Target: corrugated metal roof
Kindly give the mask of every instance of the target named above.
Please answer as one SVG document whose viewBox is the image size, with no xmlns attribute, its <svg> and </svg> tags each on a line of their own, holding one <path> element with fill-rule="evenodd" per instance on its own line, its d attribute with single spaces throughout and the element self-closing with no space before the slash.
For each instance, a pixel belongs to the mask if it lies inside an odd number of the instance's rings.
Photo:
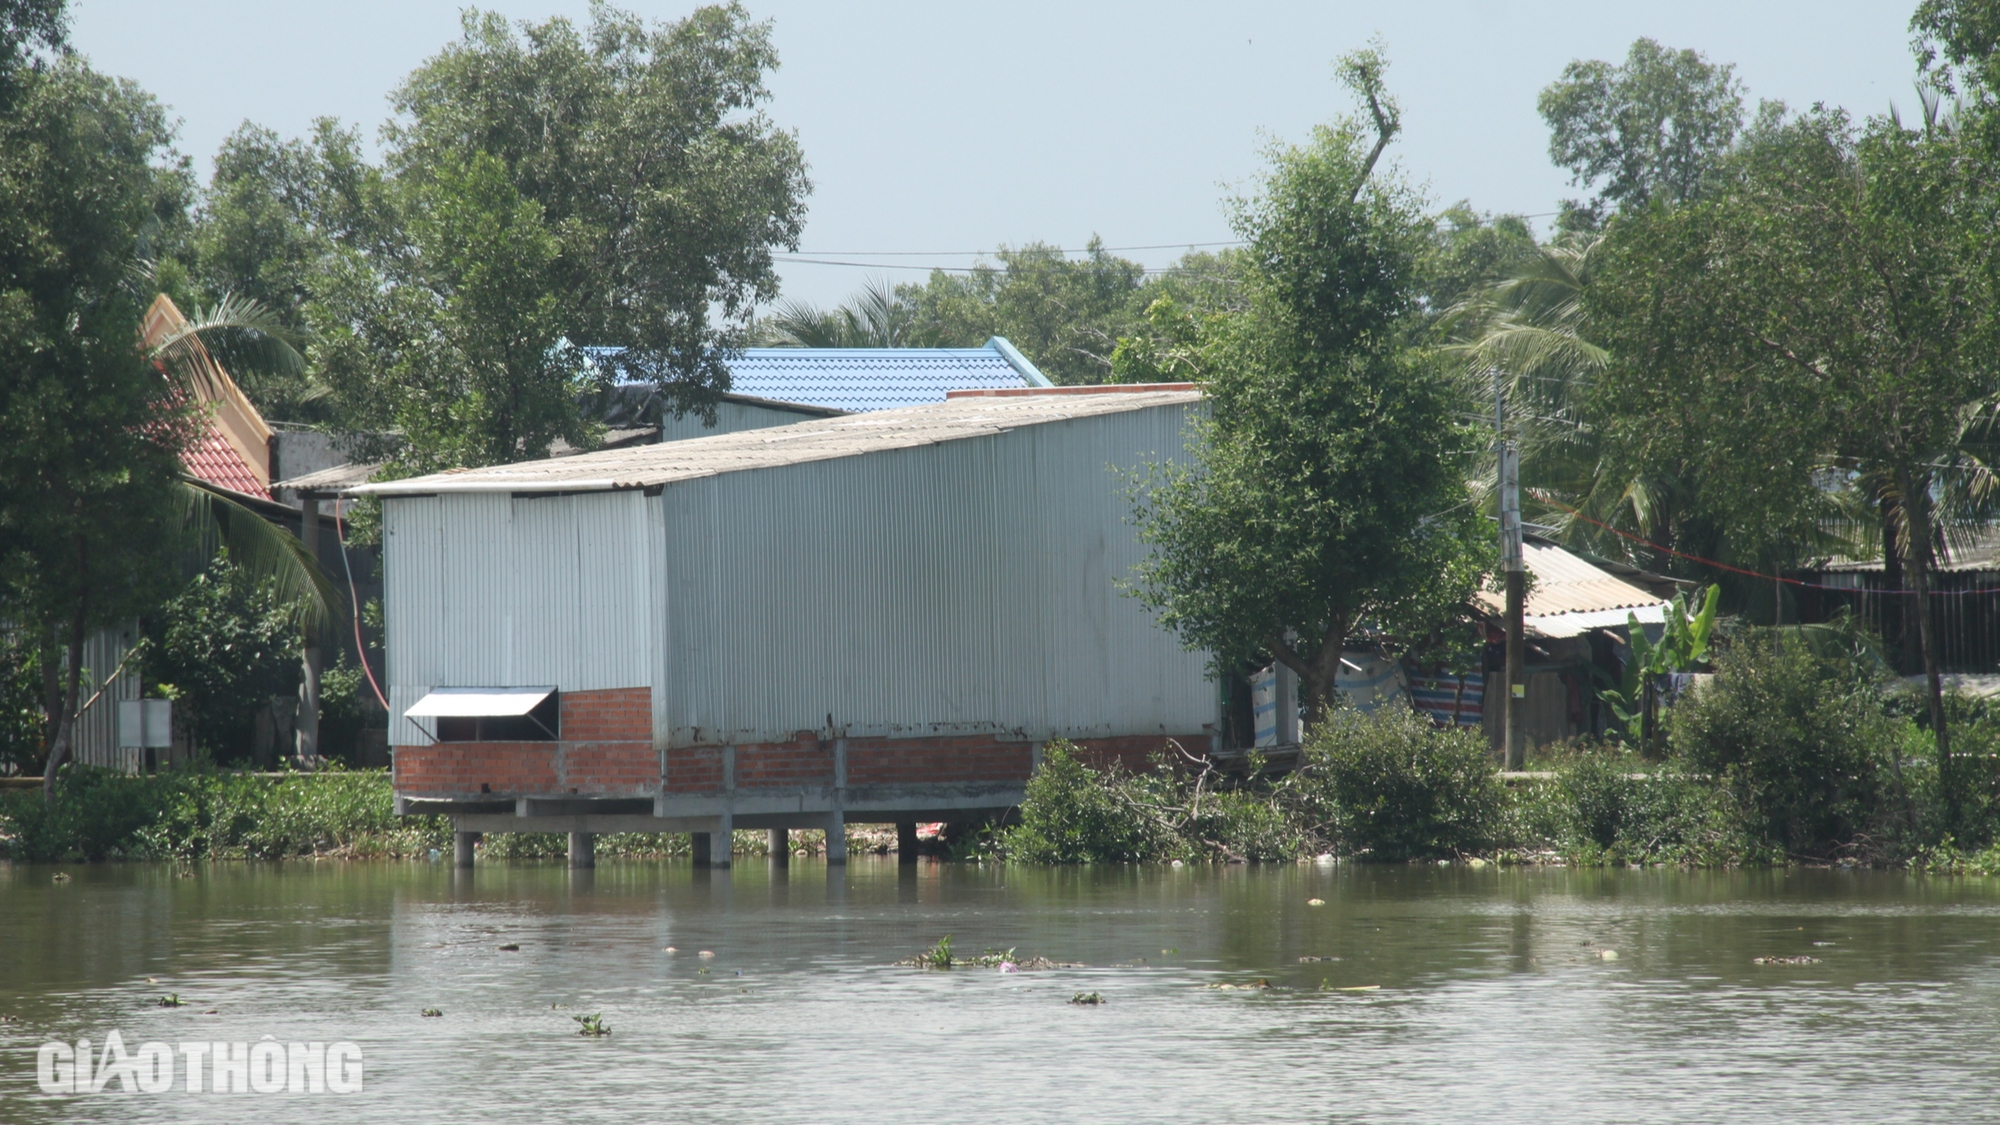
<svg viewBox="0 0 2000 1125">
<path fill-rule="evenodd" d="M 1047 387 L 1051 383 L 1004 338 L 993 337 L 981 348 L 749 348 L 729 362 L 732 394 L 779 404 L 802 404 L 856 414 L 944 400 L 950 390 L 997 388 Z M 617 355 L 621 348 L 592 348 L 589 352 L 606 359 Z"/>
<path fill-rule="evenodd" d="M 821 406 L 857 413 L 870 412 L 942 400 L 948 390 L 1027 386 L 1027 381 L 996 351 L 984 349 L 828 349 L 762 348 L 746 350 L 740 359 L 730 362 L 732 391 L 761 398 Z"/>
<path fill-rule="evenodd" d="M 419 495 L 448 492 L 591 491 L 649 487 L 729 473 L 849 457 L 1003 433 L 1020 427 L 1198 401 L 1198 392 L 1125 388 L 1092 393 L 1078 387 L 1044 395 L 959 398 L 928 404 L 706 437 L 377 483 L 348 489 L 352 494 Z"/>
<path fill-rule="evenodd" d="M 1662 599 L 1642 588 L 1613 575 L 1559 547 L 1530 541 L 1523 544 L 1523 559 L 1532 580 L 1524 612 L 1530 631 L 1547 637 L 1575 636 L 1591 627 L 1625 623 L 1627 612 L 1660 606 Z M 1481 589 L 1473 599 L 1480 610 L 1496 616 L 1505 613 L 1504 596 Z M 1658 620 L 1642 612 L 1641 620 Z"/>
</svg>

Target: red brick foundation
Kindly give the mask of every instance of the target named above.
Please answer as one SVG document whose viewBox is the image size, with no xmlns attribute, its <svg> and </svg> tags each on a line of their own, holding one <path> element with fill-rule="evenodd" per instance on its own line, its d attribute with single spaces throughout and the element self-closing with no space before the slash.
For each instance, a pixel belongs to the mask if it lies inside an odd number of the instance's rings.
<svg viewBox="0 0 2000 1125">
<path fill-rule="evenodd" d="M 657 789 L 660 762 L 651 737 L 650 688 L 565 692 L 561 697 L 561 742 L 469 742 L 397 747 L 394 757 L 394 783 L 397 793 L 412 796 L 503 796 L 573 794 L 584 796 L 651 796 Z"/>
<path fill-rule="evenodd" d="M 455 743 L 397 747 L 394 763 L 395 790 L 404 795 L 436 797 L 554 795 L 609 797 L 718 793 L 728 787 L 724 746 L 702 746 L 668 750 L 664 779 L 652 741 L 649 688 L 564 692 L 560 741 L 535 743 Z M 1019 783 L 1030 777 L 1035 752 L 1032 742 L 981 736 L 929 739 L 847 739 L 846 783 L 849 787 Z M 787 742 L 737 745 L 734 749 L 734 787 L 738 790 L 784 789 L 835 784 L 834 741 L 803 730 Z M 1144 768 L 1156 753 L 1173 755 L 1167 737 L 1154 735 L 1078 740 L 1083 759 L 1099 767 L 1116 763 L 1132 769 Z M 1180 738 L 1189 753 L 1206 753 L 1205 734 Z"/>
</svg>

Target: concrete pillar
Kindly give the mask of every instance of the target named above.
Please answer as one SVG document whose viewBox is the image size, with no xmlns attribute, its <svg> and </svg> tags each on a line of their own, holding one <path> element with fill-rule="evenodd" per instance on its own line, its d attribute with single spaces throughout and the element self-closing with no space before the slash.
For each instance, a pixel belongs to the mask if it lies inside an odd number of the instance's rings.
<svg viewBox="0 0 2000 1125">
<path fill-rule="evenodd" d="M 569 866 L 574 869 L 594 868 L 594 834 L 585 832 L 570 832 L 568 839 Z"/>
<path fill-rule="evenodd" d="M 845 864 L 847 860 L 847 852 L 845 838 L 845 823 L 844 810 L 837 809 L 827 813 L 826 840 L 826 859 L 829 864 Z"/>
<path fill-rule="evenodd" d="M 690 833 L 691 839 L 691 848 L 693 863 L 696 867 L 708 867 L 711 862 L 711 847 L 712 837 L 711 833 L 701 832 Z"/>
<path fill-rule="evenodd" d="M 899 863 L 912 864 L 917 863 L 918 855 L 917 826 L 913 821 L 897 821 L 898 857 Z"/>
<path fill-rule="evenodd" d="M 778 865 L 784 865 L 788 864 L 790 852 L 789 837 L 788 829 L 783 828 L 774 828 L 769 830 L 768 849 L 771 860 Z"/>
<path fill-rule="evenodd" d="M 719 817 L 719 823 L 711 853 L 711 867 L 728 867 L 732 865 L 733 851 L 733 814 L 725 813 Z"/>
<path fill-rule="evenodd" d="M 474 846 L 479 837 L 479 833 L 464 831 L 454 831 L 454 845 L 455 865 L 460 868 L 473 868 L 475 855 Z"/>
</svg>

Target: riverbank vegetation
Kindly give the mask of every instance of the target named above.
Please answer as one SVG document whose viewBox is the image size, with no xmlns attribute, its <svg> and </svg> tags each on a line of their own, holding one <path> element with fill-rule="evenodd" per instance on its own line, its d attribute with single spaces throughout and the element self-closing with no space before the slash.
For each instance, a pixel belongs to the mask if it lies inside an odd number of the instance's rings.
<svg viewBox="0 0 2000 1125">
<path fill-rule="evenodd" d="M 1276 772 L 1254 758 L 1235 771 L 1185 753 L 1130 770 L 1095 763 L 1067 742 L 1051 742 L 1016 814 L 978 834 L 953 833 L 958 857 L 1042 864 L 1125 862 L 1289 862 L 1324 856 L 1367 863 L 1454 860 L 1585 865 L 1670 864 L 1708 867 L 1834 864 L 2000 874 L 2000 709 L 1963 695 L 1946 697 L 1958 730 L 1953 793 L 1939 782 L 1924 697 L 1855 655 L 1854 640 L 1796 631 L 1741 635 L 1719 659 L 1714 679 L 1666 711 L 1658 758 L 1597 741 L 1547 748 L 1526 775 L 1499 775 L 1480 731 L 1440 728 L 1408 710 L 1334 711 L 1313 728 L 1294 768 Z M 19 860 L 364 858 L 433 857 L 450 850 L 450 825 L 439 818 L 396 818 L 386 773 L 331 771 L 282 775 L 179 771 L 140 778 L 80 770 L 67 775 L 53 802 L 25 790 L 0 795 L 0 849 Z M 688 854 L 686 835 L 630 833 L 600 836 L 596 852 L 605 857 L 662 858 Z M 486 859 L 560 858 L 566 842 L 557 834 L 502 834 L 484 840 Z M 889 835 L 866 825 L 850 829 L 851 852 L 886 851 Z M 736 837 L 737 856 L 763 856 L 766 834 L 746 831 Z M 806 855 L 821 852 L 820 833 L 800 832 L 792 844 Z"/>
<path fill-rule="evenodd" d="M 1478 731 L 1441 729 L 1409 711 L 1335 712 L 1311 731 L 1295 769 L 1272 773 L 1253 760 L 1243 772 L 1224 772 L 1188 757 L 1136 770 L 1094 767 L 1064 743 L 1048 747 L 1015 825 L 990 835 L 992 853 L 1030 862 L 1172 861 L 1285 861 L 1317 856 L 1389 862 L 1478 858 L 1490 861 L 1719 866 L 1827 863 L 2000 873 L 2000 712 L 1967 697 L 1949 697 L 1960 728 L 1956 795 L 1939 784 L 1923 698 L 1894 681 L 1857 673 L 1858 662 L 1794 639 L 1789 646 L 1751 635 L 1722 657 L 1714 680 L 1666 713 L 1663 757 L 1648 759 L 1614 745 L 1590 741 L 1546 750 L 1527 775 L 1500 776 Z"/>
</svg>

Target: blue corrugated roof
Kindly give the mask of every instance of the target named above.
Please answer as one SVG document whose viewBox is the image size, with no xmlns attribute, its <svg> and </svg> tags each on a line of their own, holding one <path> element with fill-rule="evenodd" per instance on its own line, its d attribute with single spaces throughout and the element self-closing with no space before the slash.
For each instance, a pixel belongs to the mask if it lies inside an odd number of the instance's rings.
<svg viewBox="0 0 2000 1125">
<path fill-rule="evenodd" d="M 1049 381 L 1002 338 L 994 337 L 983 348 L 750 348 L 730 363 L 732 393 L 785 402 L 811 405 L 858 413 L 943 401 L 948 390 L 1048 386 Z"/>
</svg>

